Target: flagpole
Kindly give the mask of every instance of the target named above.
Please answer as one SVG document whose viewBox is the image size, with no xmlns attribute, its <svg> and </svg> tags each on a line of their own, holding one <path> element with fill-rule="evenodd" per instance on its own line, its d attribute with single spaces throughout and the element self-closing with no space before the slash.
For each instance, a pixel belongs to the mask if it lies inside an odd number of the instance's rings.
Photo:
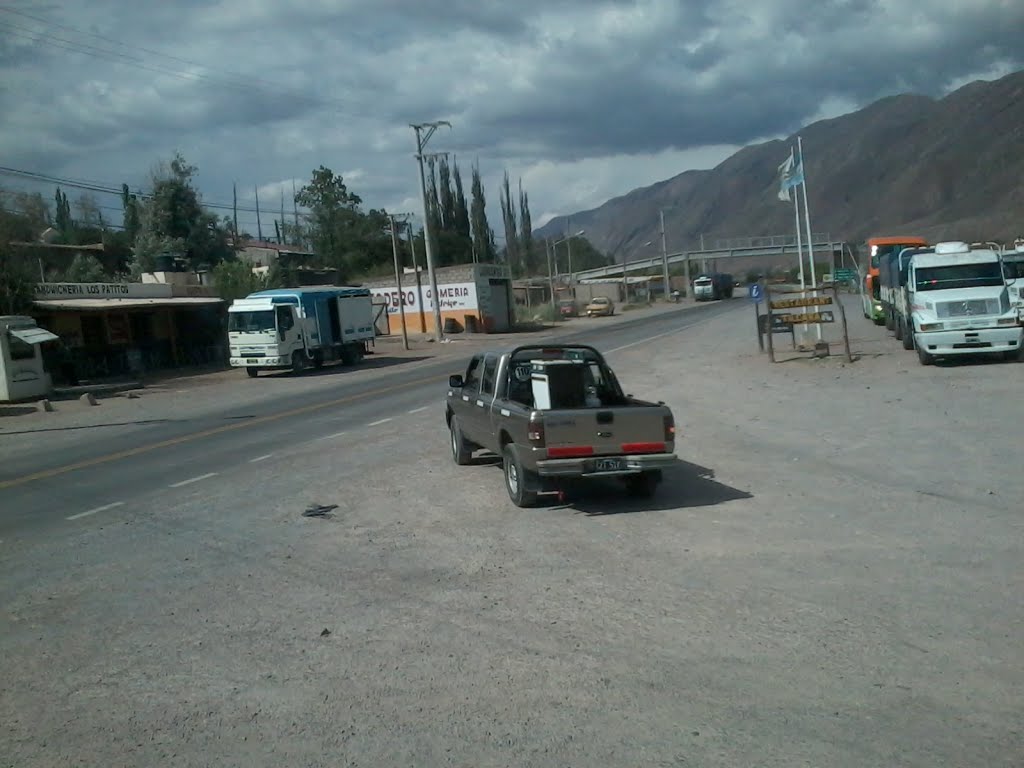
<svg viewBox="0 0 1024 768">
<path fill-rule="evenodd" d="M 794 194 L 793 199 L 794 213 L 795 217 L 796 241 L 798 254 L 799 272 L 799 280 L 801 291 L 801 298 L 806 298 L 805 285 L 805 277 L 803 255 L 802 241 L 798 198 Z M 805 334 L 809 328 L 805 322 L 802 327 Z M 793 151 L 791 146 L 791 159 L 793 155 Z"/>
<path fill-rule="evenodd" d="M 803 205 L 804 205 L 804 216 L 807 233 L 808 256 L 810 261 L 811 277 L 812 286 L 817 287 L 816 276 L 816 268 L 813 259 L 813 247 L 812 232 L 809 213 L 806 178 L 807 174 L 804 162 L 802 148 L 802 139 L 798 134 L 798 143 L 799 165 L 801 169 Z M 820 342 L 822 338 L 822 329 L 820 323 L 816 323 L 817 337 Z"/>
</svg>

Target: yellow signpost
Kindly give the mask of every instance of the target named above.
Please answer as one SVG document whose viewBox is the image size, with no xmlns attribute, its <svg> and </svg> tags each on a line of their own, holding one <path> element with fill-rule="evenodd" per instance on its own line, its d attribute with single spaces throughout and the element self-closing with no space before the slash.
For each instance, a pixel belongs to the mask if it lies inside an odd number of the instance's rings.
<svg viewBox="0 0 1024 768">
<path fill-rule="evenodd" d="M 802 324 L 828 324 L 836 322 L 835 315 L 831 309 L 819 310 L 819 307 L 834 306 L 838 310 L 842 326 L 843 341 L 847 360 L 853 362 L 850 346 L 845 310 L 839 298 L 837 286 L 833 283 L 827 286 L 809 286 L 796 290 L 772 291 L 770 286 L 766 281 L 763 286 L 768 311 L 766 325 L 773 328 L 776 324 L 791 327 Z M 816 356 L 828 356 L 828 343 L 819 341 L 814 352 Z M 776 362 L 772 334 L 768 332 L 767 336 L 769 356 L 772 362 Z M 800 293 L 799 297 L 775 298 L 780 294 L 793 294 Z M 823 295 L 827 290 L 833 295 Z"/>
</svg>

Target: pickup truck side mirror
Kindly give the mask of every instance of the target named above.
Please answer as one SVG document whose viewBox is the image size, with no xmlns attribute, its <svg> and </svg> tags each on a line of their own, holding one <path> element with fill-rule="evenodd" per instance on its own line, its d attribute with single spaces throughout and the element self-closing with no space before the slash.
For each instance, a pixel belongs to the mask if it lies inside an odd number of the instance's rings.
<svg viewBox="0 0 1024 768">
<path fill-rule="evenodd" d="M 449 386 L 453 388 L 462 388 L 464 385 L 464 381 L 462 375 L 451 375 L 449 378 Z"/>
</svg>

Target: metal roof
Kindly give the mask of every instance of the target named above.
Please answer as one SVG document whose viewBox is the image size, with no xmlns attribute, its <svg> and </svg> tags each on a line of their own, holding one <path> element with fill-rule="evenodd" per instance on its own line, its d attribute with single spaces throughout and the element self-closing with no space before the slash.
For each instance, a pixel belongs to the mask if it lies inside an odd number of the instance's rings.
<svg viewBox="0 0 1024 768">
<path fill-rule="evenodd" d="M 268 289 L 252 293 L 247 298 L 296 296 L 301 294 L 324 293 L 332 293 L 343 296 L 370 296 L 370 288 L 346 286 L 306 286 L 297 288 Z"/>
<path fill-rule="evenodd" d="M 155 298 L 151 299 L 141 298 L 129 299 L 107 298 L 40 300 L 34 301 L 34 306 L 44 309 L 62 310 L 108 311 L 113 310 L 143 308 L 191 308 L 221 304 L 225 300 L 218 298 L 178 297 L 174 298 Z"/>
</svg>

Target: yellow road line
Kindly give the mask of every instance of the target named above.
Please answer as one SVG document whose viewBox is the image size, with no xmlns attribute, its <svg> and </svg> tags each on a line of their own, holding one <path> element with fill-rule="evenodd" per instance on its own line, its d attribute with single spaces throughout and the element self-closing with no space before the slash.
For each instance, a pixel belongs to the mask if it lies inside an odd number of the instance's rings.
<svg viewBox="0 0 1024 768">
<path fill-rule="evenodd" d="M 375 389 L 371 392 L 348 396 L 323 403 L 305 406 L 280 413 L 259 417 L 242 422 L 238 422 L 102 456 L 96 457 L 67 465 L 44 470 L 8 480 L 0 481 L 0 490 L 56 476 L 70 472 L 131 457 L 162 448 L 170 447 L 223 433 L 247 428 L 257 425 L 340 405 L 358 400 L 402 390 L 437 380 L 435 377 L 425 377 L 416 380 L 397 385 Z M 701 320 L 678 329 L 641 340 L 610 351 L 609 354 L 635 346 L 684 330 L 705 321 Z"/>
<path fill-rule="evenodd" d="M 71 464 L 40 471 L 16 478 L 0 481 L 0 490 L 90 467 L 118 460 L 212 436 L 311 412 L 414 387 L 425 383 L 438 381 L 441 377 L 425 377 L 413 381 L 381 388 L 377 388 L 370 392 L 348 396 L 326 402 L 304 406 L 283 412 L 259 417 L 241 422 L 237 422 L 174 438 L 85 460 Z"/>
</svg>

